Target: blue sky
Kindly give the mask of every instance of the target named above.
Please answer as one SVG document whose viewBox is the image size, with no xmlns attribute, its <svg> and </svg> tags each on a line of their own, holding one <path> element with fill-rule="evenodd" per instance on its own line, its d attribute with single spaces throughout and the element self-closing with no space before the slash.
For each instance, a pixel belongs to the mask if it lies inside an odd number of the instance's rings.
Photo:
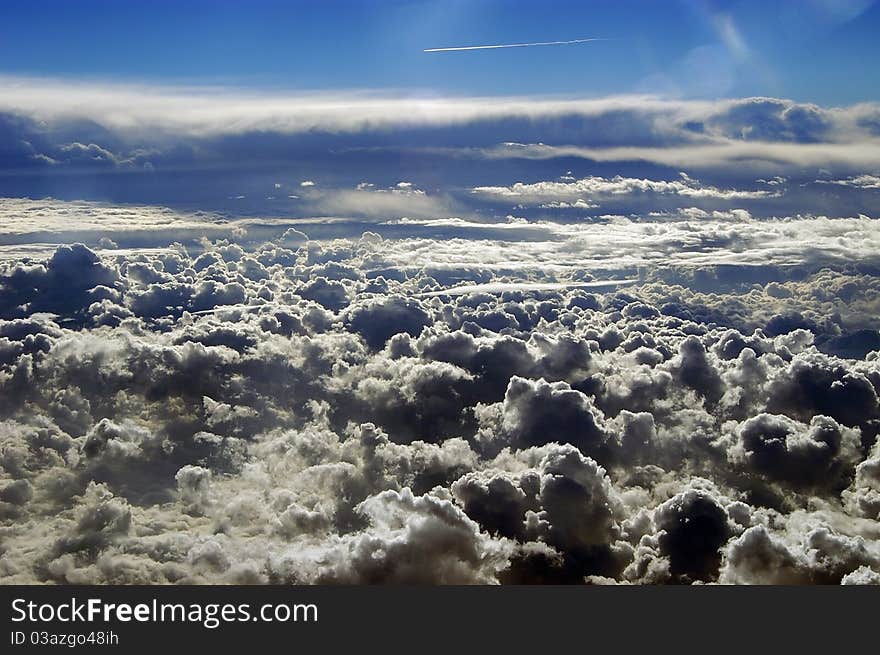
<svg viewBox="0 0 880 655">
<path fill-rule="evenodd" d="M 880 77 L 875 73 L 880 51 L 876 34 L 880 25 L 880 6 L 868 0 L 786 0 L 763 2 L 622 0 L 617 2 L 517 2 L 497 0 L 283 2 L 273 1 L 191 0 L 127 2 L 100 0 L 5 0 L 0 31 L 0 73 L 49 77 L 153 81 L 291 89 L 398 89 L 443 94 L 559 94 L 583 97 L 645 92 L 683 98 L 711 98 L 762 95 L 833 105 L 880 99 Z M 423 53 L 424 48 L 449 46 L 575 39 L 598 36 L 609 41 L 555 47 L 452 53 Z"/>
</svg>

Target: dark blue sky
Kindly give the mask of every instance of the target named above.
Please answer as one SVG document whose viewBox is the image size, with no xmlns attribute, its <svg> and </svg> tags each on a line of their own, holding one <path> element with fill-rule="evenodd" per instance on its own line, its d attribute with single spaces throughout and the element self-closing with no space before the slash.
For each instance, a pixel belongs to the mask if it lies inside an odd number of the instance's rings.
<svg viewBox="0 0 880 655">
<path fill-rule="evenodd" d="M 646 92 L 686 98 L 707 98 L 767 95 L 830 105 L 880 99 L 880 78 L 875 71 L 880 55 L 880 6 L 868 0 L 787 0 L 760 2 L 622 0 L 617 2 L 464 0 L 303 2 L 208 0 L 129 2 L 101 0 L 4 0 L 0 32 L 0 70 L 1 74 L 298 89 L 409 89 L 446 94 L 559 94 L 585 96 Z M 609 41 L 551 47 L 425 54 L 422 49 L 434 47 L 575 39 L 601 36 Z"/>
</svg>

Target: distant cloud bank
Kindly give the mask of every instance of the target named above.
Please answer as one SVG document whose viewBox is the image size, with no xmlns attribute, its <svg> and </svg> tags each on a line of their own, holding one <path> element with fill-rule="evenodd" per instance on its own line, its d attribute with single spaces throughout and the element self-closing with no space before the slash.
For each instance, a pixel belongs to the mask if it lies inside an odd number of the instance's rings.
<svg viewBox="0 0 880 655">
<path fill-rule="evenodd" d="M 743 208 L 756 215 L 775 216 L 803 213 L 850 216 L 879 211 L 875 180 L 880 171 L 880 104 L 827 108 L 771 98 L 707 101 L 684 101 L 632 96 L 582 100 L 538 97 L 438 98 L 370 93 L 261 93 L 222 88 L 204 89 L 64 82 L 6 77 L 0 105 L 0 195 L 47 196 L 218 210 L 233 214 L 374 216 L 427 218 L 523 215 L 530 219 L 641 212 L 649 195 L 665 210 L 694 206 L 707 210 Z M 786 179 L 786 184 L 771 186 L 757 180 Z M 413 185 L 412 190 L 396 186 L 402 181 Z"/>
</svg>

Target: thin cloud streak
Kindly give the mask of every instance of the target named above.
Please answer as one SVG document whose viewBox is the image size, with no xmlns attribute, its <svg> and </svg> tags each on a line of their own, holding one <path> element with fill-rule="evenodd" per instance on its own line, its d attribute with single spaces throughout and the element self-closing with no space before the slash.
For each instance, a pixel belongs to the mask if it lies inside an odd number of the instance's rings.
<svg viewBox="0 0 880 655">
<path fill-rule="evenodd" d="M 608 40 L 601 38 L 587 38 L 579 39 L 558 41 L 525 43 L 484 45 L 436 48 L 429 48 L 422 51 L 427 53 L 436 52 L 469 51 L 478 50 L 495 49 L 516 48 L 538 46 L 548 46 L 577 44 L 597 41 Z"/>
</svg>

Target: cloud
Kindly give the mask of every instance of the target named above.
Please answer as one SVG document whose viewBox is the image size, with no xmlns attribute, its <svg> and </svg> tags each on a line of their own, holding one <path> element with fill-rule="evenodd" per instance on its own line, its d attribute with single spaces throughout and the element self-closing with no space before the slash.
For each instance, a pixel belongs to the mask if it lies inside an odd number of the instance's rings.
<svg viewBox="0 0 880 655">
<path fill-rule="evenodd" d="M 796 171 L 804 166 L 816 168 L 830 167 L 846 171 L 876 169 L 880 164 L 876 151 L 878 140 L 873 136 L 867 136 L 865 141 L 828 142 L 820 143 L 809 141 L 803 143 L 791 140 L 756 142 L 726 138 L 688 144 L 657 147 L 634 145 L 629 146 L 589 147 L 574 145 L 560 145 L 528 144 L 514 149 L 509 147 L 493 147 L 485 150 L 487 157 L 494 159 L 516 158 L 541 160 L 575 158 L 604 162 L 634 160 L 693 170 L 710 169 L 730 169 L 737 165 L 749 164 L 752 173 L 761 174 Z"/>
<path fill-rule="evenodd" d="M 388 296 L 384 298 L 369 300 L 362 304 L 351 307 L 346 316 L 346 323 L 352 331 L 359 333 L 370 346 L 377 349 L 383 347 L 392 336 L 402 333 L 417 337 L 423 329 L 431 323 L 431 318 L 418 301 L 398 296 Z"/>
<path fill-rule="evenodd" d="M 377 188 L 373 185 L 360 184 L 354 189 L 344 189 L 334 188 L 319 192 L 310 192 L 303 196 L 308 206 L 316 213 L 333 216 L 361 216 L 388 219 L 409 217 L 418 219 L 447 217 L 454 213 L 454 205 L 449 198 L 430 196 L 424 191 L 413 187 L 412 183 L 401 182 L 391 188 Z"/>
<path fill-rule="evenodd" d="M 574 181 L 553 182 L 549 181 L 527 184 L 519 182 L 507 187 L 476 187 L 471 191 L 478 195 L 525 204 L 556 202 L 576 202 L 589 203 L 615 196 L 638 194 L 674 195 L 695 199 L 738 200 L 770 197 L 779 194 L 766 190 L 757 190 L 751 191 L 728 189 L 720 189 L 710 186 L 703 186 L 683 173 L 680 180 L 666 181 L 626 178 L 619 176 L 610 179 L 594 176 Z"/>
<path fill-rule="evenodd" d="M 813 417 L 809 426 L 802 425 L 784 416 L 761 414 L 742 423 L 738 432 L 740 452 L 733 455 L 745 459 L 743 465 L 747 468 L 787 482 L 798 487 L 836 486 L 843 487 L 852 476 L 852 465 L 859 459 L 860 443 L 860 433 L 841 426 L 831 418 L 819 415 Z"/>
<path fill-rule="evenodd" d="M 880 200 L 868 193 L 878 168 L 878 107 L 872 103 L 832 108 L 766 97 L 713 101 L 677 100 L 648 96 L 626 96 L 590 99 L 549 97 L 473 97 L 439 98 L 367 91 L 260 93 L 232 88 L 161 87 L 6 77 L 0 111 L 0 195 L 105 201 L 134 206 L 163 204 L 193 213 L 192 219 L 214 222 L 211 239 L 222 233 L 221 216 L 313 218 L 323 216 L 372 219 L 498 219 L 511 213 L 525 220 L 598 218 L 606 214 L 625 215 L 696 208 L 708 211 L 742 209 L 762 218 L 812 213 L 837 217 L 877 214 Z M 200 218 L 192 207 L 214 212 Z M 295 187 L 297 193 L 278 193 L 286 186 Z M 63 243 L 80 239 L 71 233 Z"/>
<path fill-rule="evenodd" d="M 386 132 L 385 145 L 398 142 L 388 132 L 478 125 L 491 141 L 478 141 L 471 133 L 468 144 L 446 132 L 444 139 L 409 140 L 406 145 L 444 145 L 459 143 L 472 147 L 495 145 L 503 142 L 538 143 L 530 135 L 566 135 L 566 142 L 554 137 L 550 145 L 590 147 L 726 146 L 743 148 L 751 142 L 755 149 L 775 143 L 853 146 L 866 137 L 878 136 L 871 126 L 879 109 L 870 103 L 844 108 L 828 108 L 776 98 L 751 98 L 710 102 L 669 100 L 646 96 L 625 96 L 595 99 L 527 97 L 412 98 L 378 93 L 257 93 L 227 88 L 152 87 L 132 85 L 87 83 L 6 76 L 3 81 L 7 91 L 0 106 L 8 114 L 8 130 L 30 130 L 28 141 L 34 149 L 66 134 L 72 120 L 87 119 L 97 124 L 90 136 L 73 139 L 62 145 L 72 152 L 100 148 L 111 152 L 130 138 L 141 142 L 154 129 L 154 146 L 168 149 L 167 136 L 201 138 L 260 132 L 271 134 L 324 134 Z M 141 146 L 130 151 L 148 159 L 152 149 Z M 50 121 L 52 132 L 41 129 L 39 121 Z M 270 141 L 261 144 L 271 151 Z"/>
<path fill-rule="evenodd" d="M 829 184 L 868 190 L 880 189 L 880 177 L 874 175 L 864 174 L 845 179 L 837 180 L 815 180 L 819 184 Z"/>
<path fill-rule="evenodd" d="M 497 427 L 515 448 L 545 445 L 551 440 L 574 444 L 582 452 L 589 454 L 599 453 L 609 436 L 604 427 L 604 416 L 594 406 L 590 398 L 581 392 L 573 389 L 564 382 L 549 384 L 542 379 L 532 381 L 515 376 L 510 379 L 501 409 L 501 424 Z"/>
</svg>

